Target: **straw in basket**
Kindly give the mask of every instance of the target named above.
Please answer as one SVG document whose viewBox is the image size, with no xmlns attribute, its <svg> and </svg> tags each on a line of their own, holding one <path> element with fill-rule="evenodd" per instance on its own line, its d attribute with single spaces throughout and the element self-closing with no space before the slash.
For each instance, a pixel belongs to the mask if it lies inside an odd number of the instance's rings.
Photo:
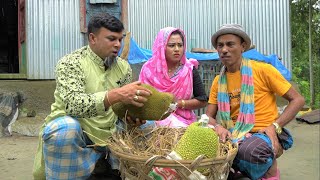
<svg viewBox="0 0 320 180">
<path fill-rule="evenodd" d="M 207 158 L 202 155 L 198 156 L 195 160 L 177 160 L 167 159 L 168 155 L 177 143 L 184 132 L 185 128 L 156 127 L 156 128 L 142 130 L 138 128 L 135 128 L 129 131 L 115 133 L 111 138 L 106 141 L 107 146 L 111 151 L 120 161 L 120 170 L 122 179 L 139 180 L 152 180 L 153 178 L 149 176 L 152 171 L 162 169 L 162 173 L 167 175 L 169 179 L 190 179 L 192 173 L 196 170 L 201 169 L 201 172 L 207 180 L 223 179 L 227 179 L 230 169 L 237 152 L 237 146 L 229 141 L 225 143 L 220 143 L 217 157 L 213 158 Z M 196 176 L 192 179 L 201 179 Z"/>
</svg>

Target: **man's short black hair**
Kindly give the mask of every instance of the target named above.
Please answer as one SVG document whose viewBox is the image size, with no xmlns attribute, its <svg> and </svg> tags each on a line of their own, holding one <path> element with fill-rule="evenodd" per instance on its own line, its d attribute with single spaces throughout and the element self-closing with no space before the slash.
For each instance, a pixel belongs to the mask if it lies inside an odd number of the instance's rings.
<svg viewBox="0 0 320 180">
<path fill-rule="evenodd" d="M 120 20 L 113 16 L 107 13 L 102 13 L 104 14 L 98 14 L 93 16 L 90 20 L 88 24 L 88 37 L 90 33 L 96 33 L 102 27 L 103 27 L 113 32 L 120 32 L 124 30 L 124 28 L 123 24 Z"/>
</svg>

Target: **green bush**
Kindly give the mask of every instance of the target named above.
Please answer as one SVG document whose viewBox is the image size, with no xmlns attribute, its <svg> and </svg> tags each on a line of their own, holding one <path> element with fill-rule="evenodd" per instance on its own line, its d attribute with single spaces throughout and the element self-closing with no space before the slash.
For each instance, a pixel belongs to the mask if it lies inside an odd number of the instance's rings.
<svg viewBox="0 0 320 180">
<path fill-rule="evenodd" d="M 307 105 L 311 105 L 314 110 L 320 107 L 319 103 L 320 101 L 320 65 L 319 61 L 320 57 L 320 3 L 319 1 L 299 0 L 294 0 L 291 4 L 290 12 L 291 18 L 292 52 L 292 81 L 298 84 L 301 94 L 305 97 Z M 311 28 L 312 37 L 311 41 L 312 47 L 312 67 L 314 71 L 310 72 L 309 63 L 309 1 L 312 5 L 312 9 L 311 11 L 312 15 Z M 310 73 L 313 74 L 313 82 L 314 99 L 311 99 L 310 90 Z"/>
</svg>

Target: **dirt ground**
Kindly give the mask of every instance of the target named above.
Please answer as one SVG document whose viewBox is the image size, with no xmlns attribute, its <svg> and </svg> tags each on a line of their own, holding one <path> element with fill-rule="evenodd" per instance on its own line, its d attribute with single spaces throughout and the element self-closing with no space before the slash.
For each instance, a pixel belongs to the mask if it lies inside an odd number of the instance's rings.
<svg viewBox="0 0 320 180">
<path fill-rule="evenodd" d="M 320 167 L 319 149 L 320 149 L 319 135 L 320 125 L 318 124 L 311 125 L 304 123 L 300 123 L 294 120 L 286 126 L 290 130 L 294 137 L 294 145 L 292 148 L 285 152 L 283 156 L 279 158 L 279 166 L 281 173 L 281 179 L 286 180 L 316 180 L 320 179 L 319 171 Z M 0 137 L 0 142 L 1 146 L 0 151 L 0 180 L 27 180 L 32 179 L 32 169 L 34 156 L 38 141 L 38 137 L 32 137 L 24 136 L 15 132 L 12 137 Z M 54 81 L 6 81 L 0 80 L 0 90 L 8 90 L 12 91 L 21 90 L 26 94 L 28 99 L 24 103 L 23 108 L 30 110 L 36 110 L 38 114 L 48 113 L 50 109 L 50 105 L 53 101 Z"/>
</svg>

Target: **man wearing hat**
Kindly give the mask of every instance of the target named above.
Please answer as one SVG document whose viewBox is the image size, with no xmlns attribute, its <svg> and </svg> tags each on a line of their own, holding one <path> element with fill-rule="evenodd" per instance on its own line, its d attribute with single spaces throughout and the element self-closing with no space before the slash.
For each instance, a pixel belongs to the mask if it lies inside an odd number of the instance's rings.
<svg viewBox="0 0 320 180">
<path fill-rule="evenodd" d="M 280 177 L 276 159 L 282 154 L 283 150 L 291 147 L 293 142 L 289 131 L 283 127 L 292 120 L 304 104 L 304 99 L 278 71 L 271 65 L 266 63 L 243 58 L 242 53 L 250 48 L 251 42 L 250 38 L 241 25 L 237 24 L 224 24 L 212 37 L 212 45 L 217 49 L 220 59 L 224 66 L 222 68 L 219 76 L 215 77 L 212 85 L 209 99 L 209 103 L 206 114 L 210 117 L 210 122 L 214 127 L 220 138 L 223 143 L 226 139 L 230 139 L 239 145 L 238 152 L 233 165 L 234 171 L 253 179 L 279 179 Z M 275 94 L 284 97 L 289 102 L 284 112 L 280 115 L 278 114 Z M 219 125 L 216 119 L 219 119 Z"/>
</svg>

